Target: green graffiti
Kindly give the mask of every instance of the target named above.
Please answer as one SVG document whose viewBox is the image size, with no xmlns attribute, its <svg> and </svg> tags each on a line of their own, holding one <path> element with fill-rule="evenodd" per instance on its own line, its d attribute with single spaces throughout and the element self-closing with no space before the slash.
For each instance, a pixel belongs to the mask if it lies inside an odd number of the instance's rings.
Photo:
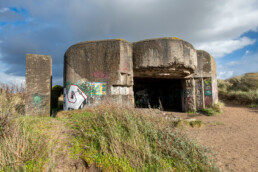
<svg viewBox="0 0 258 172">
<path fill-rule="evenodd" d="M 83 84 L 85 87 L 85 92 L 87 95 L 94 96 L 99 96 L 106 95 L 107 85 L 106 87 L 106 82 L 87 82 Z"/>
<path fill-rule="evenodd" d="M 205 96 L 211 96 L 212 94 L 213 93 L 209 90 L 206 90 L 205 92 Z"/>
<path fill-rule="evenodd" d="M 71 82 L 69 81 L 67 81 L 66 84 L 66 90 L 69 90 L 70 86 L 71 86 Z"/>
<path fill-rule="evenodd" d="M 212 81 L 210 78 L 205 80 L 204 81 L 205 85 L 211 85 Z"/>
<path fill-rule="evenodd" d="M 33 98 L 33 101 L 36 106 L 39 105 L 43 98 L 43 97 L 38 94 L 35 94 Z"/>
<path fill-rule="evenodd" d="M 88 96 L 102 96 L 107 94 L 107 83 L 105 82 L 90 82 L 86 81 L 82 82 L 78 81 L 76 84 L 72 83 L 71 84 L 68 80 L 66 83 L 66 90 L 69 91 L 70 86 L 73 85 L 77 85 L 80 89 L 81 90 Z"/>
</svg>

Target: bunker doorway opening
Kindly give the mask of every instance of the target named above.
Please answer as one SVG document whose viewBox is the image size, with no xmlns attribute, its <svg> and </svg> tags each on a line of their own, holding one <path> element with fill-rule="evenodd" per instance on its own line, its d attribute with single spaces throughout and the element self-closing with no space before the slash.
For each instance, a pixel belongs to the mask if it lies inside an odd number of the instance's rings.
<svg viewBox="0 0 258 172">
<path fill-rule="evenodd" d="M 134 78 L 134 89 L 135 107 L 138 108 L 157 108 L 161 110 L 170 111 L 182 111 L 182 101 L 181 97 L 183 89 L 182 88 L 182 83 L 180 79 L 175 79 L 153 78 Z"/>
</svg>

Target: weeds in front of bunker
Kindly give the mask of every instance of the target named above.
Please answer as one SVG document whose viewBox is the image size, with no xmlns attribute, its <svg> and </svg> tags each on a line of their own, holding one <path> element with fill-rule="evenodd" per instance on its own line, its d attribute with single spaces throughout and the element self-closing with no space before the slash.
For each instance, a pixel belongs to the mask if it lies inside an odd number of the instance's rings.
<svg viewBox="0 0 258 172">
<path fill-rule="evenodd" d="M 151 117 L 138 114 L 132 109 L 113 107 L 115 106 L 100 106 L 93 109 L 89 109 L 83 112 L 79 112 L 68 115 L 68 125 L 78 132 L 73 139 L 73 147 L 71 150 L 73 157 L 79 157 L 89 164 L 94 164 L 104 171 L 177 171 L 215 171 L 219 170 L 215 166 L 210 153 L 207 149 L 197 145 L 186 136 L 181 133 L 176 131 L 174 126 L 165 122 L 163 124 L 159 121 L 157 124 Z"/>
</svg>

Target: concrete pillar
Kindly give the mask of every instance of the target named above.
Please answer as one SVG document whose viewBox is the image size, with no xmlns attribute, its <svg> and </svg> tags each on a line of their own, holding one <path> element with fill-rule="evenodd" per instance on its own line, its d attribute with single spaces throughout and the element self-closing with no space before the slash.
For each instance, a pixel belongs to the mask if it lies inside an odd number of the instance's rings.
<svg viewBox="0 0 258 172">
<path fill-rule="evenodd" d="M 51 97 L 52 75 L 52 61 L 51 56 L 34 54 L 27 54 L 26 57 L 26 99 L 25 114 L 28 115 L 50 116 L 51 112 Z"/>
<path fill-rule="evenodd" d="M 204 89 L 203 78 L 195 78 L 195 89 L 196 105 L 196 110 L 200 110 L 204 108 L 205 107 L 204 100 Z"/>
<path fill-rule="evenodd" d="M 186 112 L 189 111 L 196 111 L 196 104 L 195 87 L 195 82 L 193 78 L 190 79 L 182 80 L 183 91 L 182 100 L 182 110 Z"/>
<path fill-rule="evenodd" d="M 212 77 L 212 93 L 213 105 L 218 103 L 218 93 L 217 78 L 216 77 Z"/>
<path fill-rule="evenodd" d="M 204 83 L 203 81 L 204 85 L 204 96 L 205 106 L 206 108 L 211 107 L 213 107 L 211 106 L 215 103 L 213 103 L 212 90 L 212 78 L 205 78 L 203 79 Z"/>
</svg>

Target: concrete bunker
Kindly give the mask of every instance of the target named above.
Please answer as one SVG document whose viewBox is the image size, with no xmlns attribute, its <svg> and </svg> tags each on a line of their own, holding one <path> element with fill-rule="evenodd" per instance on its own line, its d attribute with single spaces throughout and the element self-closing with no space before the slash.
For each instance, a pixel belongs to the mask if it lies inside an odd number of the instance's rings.
<svg viewBox="0 0 258 172">
<path fill-rule="evenodd" d="M 147 107 L 158 108 L 166 110 L 189 111 L 193 111 L 212 106 L 218 102 L 218 97 L 216 71 L 216 63 L 213 57 L 207 52 L 200 50 L 195 50 L 191 44 L 178 38 L 172 37 L 163 38 L 150 39 L 132 43 L 119 39 L 81 42 L 71 46 L 66 52 L 64 58 L 64 101 L 63 106 L 64 110 L 68 110 L 79 109 L 90 106 L 95 106 L 106 101 L 110 101 L 122 106 L 133 107 Z M 38 91 L 43 90 L 41 94 L 45 96 L 48 103 L 50 99 L 51 79 L 52 73 L 51 66 L 52 62 L 50 57 L 38 55 L 33 55 L 33 59 L 28 55 L 26 66 L 26 92 L 27 100 L 26 107 L 33 106 L 43 98 L 38 96 Z M 47 77 L 43 82 L 34 79 L 42 75 Z M 47 62 L 44 67 L 34 64 L 35 59 L 40 63 Z M 37 89 L 30 90 L 35 83 Z M 34 94 L 35 103 L 32 102 L 32 93 Z M 46 110 L 50 109 L 50 103 Z"/>
<path fill-rule="evenodd" d="M 78 109 L 89 106 L 95 106 L 107 100 L 126 107 L 160 108 L 166 110 L 189 111 L 194 111 L 214 104 L 216 97 L 216 77 L 213 70 L 215 63 L 214 58 L 204 51 L 196 51 L 191 44 L 178 38 L 160 38 L 156 39 L 150 39 L 132 43 L 119 39 L 96 41 L 81 42 L 70 47 L 66 52 L 64 58 L 64 110 Z"/>
<path fill-rule="evenodd" d="M 187 42 L 177 38 L 162 38 L 158 39 L 151 39 L 137 42 L 133 44 L 133 54 L 134 76 L 134 90 L 135 106 L 145 108 L 149 107 L 154 108 L 158 108 L 166 110 L 171 110 L 182 111 L 185 109 L 184 92 L 184 88 L 185 82 L 194 72 L 197 66 L 197 56 L 196 51 L 191 44 Z"/>
</svg>

